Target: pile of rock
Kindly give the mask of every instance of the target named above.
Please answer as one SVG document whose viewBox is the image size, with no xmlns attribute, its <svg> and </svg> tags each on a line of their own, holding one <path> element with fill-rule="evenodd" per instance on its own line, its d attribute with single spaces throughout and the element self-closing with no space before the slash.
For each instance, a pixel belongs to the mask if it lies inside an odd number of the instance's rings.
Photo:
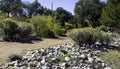
<svg viewBox="0 0 120 69">
<path fill-rule="evenodd" d="M 115 46 L 120 47 L 120 37 L 116 38 L 113 38 L 113 42 L 111 42 L 111 45 Z"/>
<path fill-rule="evenodd" d="M 69 45 L 67 44 L 63 44 L 65 45 L 54 46 L 56 47 L 46 48 L 47 49 L 41 48 L 41 49 L 28 52 L 27 53 L 26 55 L 22 57 L 22 60 L 18 60 L 8 63 L 1 67 L 1 69 L 111 69 L 106 63 L 102 61 L 99 57 L 100 50 L 94 50 L 88 49 L 84 47 L 80 47 L 77 45 L 72 45 L 74 44 Z"/>
</svg>

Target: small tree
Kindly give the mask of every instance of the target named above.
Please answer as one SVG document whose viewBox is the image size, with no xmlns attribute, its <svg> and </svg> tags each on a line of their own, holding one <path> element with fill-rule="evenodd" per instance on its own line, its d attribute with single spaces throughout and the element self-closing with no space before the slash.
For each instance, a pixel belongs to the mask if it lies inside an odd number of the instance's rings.
<svg viewBox="0 0 120 69">
<path fill-rule="evenodd" d="M 88 25 L 87 23 L 89 23 L 90 26 L 94 27 L 99 26 L 100 22 L 99 24 L 99 18 L 101 17 L 101 13 L 103 12 L 101 12 L 103 7 L 105 3 L 100 1 L 101 0 L 80 0 L 76 3 L 75 8 L 75 14 L 77 18 L 78 23 L 82 26 L 81 27 L 89 26 Z"/>
</svg>

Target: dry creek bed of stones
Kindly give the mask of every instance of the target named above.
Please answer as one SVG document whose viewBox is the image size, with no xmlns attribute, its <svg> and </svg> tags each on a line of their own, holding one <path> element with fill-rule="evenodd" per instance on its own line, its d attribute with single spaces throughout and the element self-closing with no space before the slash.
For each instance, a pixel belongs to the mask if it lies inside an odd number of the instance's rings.
<svg viewBox="0 0 120 69">
<path fill-rule="evenodd" d="M 81 47 L 80 46 L 73 44 L 62 44 L 64 45 L 60 45 L 53 47 L 47 48 L 43 48 L 36 50 L 27 52 L 22 58 L 22 60 L 18 60 L 7 63 L 4 65 L 0 67 L 0 69 L 113 69 L 108 65 L 102 60 L 101 60 L 99 56 L 100 56 L 100 52 L 103 50 L 95 49 L 94 50 L 84 47 L 85 46 Z M 110 50 L 104 49 L 105 51 L 109 51 Z"/>
</svg>

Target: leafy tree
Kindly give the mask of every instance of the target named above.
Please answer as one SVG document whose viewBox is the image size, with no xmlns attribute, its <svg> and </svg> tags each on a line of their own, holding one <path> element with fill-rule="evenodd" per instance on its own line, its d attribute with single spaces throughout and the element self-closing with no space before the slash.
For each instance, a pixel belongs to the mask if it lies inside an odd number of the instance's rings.
<svg viewBox="0 0 120 69">
<path fill-rule="evenodd" d="M 77 17 L 74 15 L 68 22 L 73 25 L 73 27 L 77 28 L 78 26 L 77 21 Z"/>
<path fill-rule="evenodd" d="M 101 24 L 111 27 L 116 27 L 120 28 L 120 0 L 108 0 L 106 7 L 103 9 L 103 11 L 101 19 Z"/>
<path fill-rule="evenodd" d="M 95 27 L 99 25 L 99 19 L 101 16 L 101 11 L 105 3 L 100 1 L 101 0 L 80 0 L 76 3 L 75 10 L 75 15 L 77 16 L 77 20 L 79 24 L 80 23 L 82 27 L 87 26 L 89 25 L 86 23 L 91 23 L 89 24 L 93 27 Z"/>
<path fill-rule="evenodd" d="M 39 9 L 41 9 L 41 5 L 37 0 L 32 3 L 30 3 L 28 2 L 24 3 L 24 7 L 23 7 L 25 10 L 25 14 L 28 14 L 25 16 L 31 17 L 33 15 L 37 15 L 39 13 Z M 27 12 L 26 13 L 26 11 L 27 11 Z"/>
<path fill-rule="evenodd" d="M 71 13 L 65 10 L 61 7 L 58 7 L 55 12 L 56 20 L 60 21 L 61 22 L 61 26 L 65 26 L 65 22 L 66 22 L 71 19 L 72 15 Z"/>
<path fill-rule="evenodd" d="M 19 13 L 19 16 L 22 12 L 22 1 L 20 0 L 1 0 L 0 3 L 0 10 L 3 12 L 8 14 L 9 17 L 10 12 L 13 16 L 17 16 Z"/>
<path fill-rule="evenodd" d="M 42 14 L 47 15 L 53 15 L 53 11 L 50 9 L 44 8 L 43 12 L 44 10 L 44 13 Z"/>
</svg>

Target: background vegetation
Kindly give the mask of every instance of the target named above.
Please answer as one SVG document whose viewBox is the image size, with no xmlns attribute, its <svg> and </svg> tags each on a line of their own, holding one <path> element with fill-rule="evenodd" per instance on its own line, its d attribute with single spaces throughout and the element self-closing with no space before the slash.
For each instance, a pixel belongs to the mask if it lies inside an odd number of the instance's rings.
<svg viewBox="0 0 120 69">
<path fill-rule="evenodd" d="M 111 37 L 112 38 L 108 32 L 114 32 L 120 34 L 120 0 L 108 0 L 105 2 L 104 2 L 100 0 L 78 0 L 78 1 L 75 6 L 74 10 L 75 14 L 73 15 L 68 11 L 61 7 L 59 7 L 55 10 L 52 10 L 47 8 L 43 6 L 36 0 L 35 1 L 31 3 L 27 2 L 27 3 L 20 0 L 0 0 L 0 36 L 2 40 L 9 41 L 23 41 L 25 38 L 25 40 L 31 36 L 34 37 L 43 37 L 56 38 L 56 35 L 62 36 L 67 34 L 65 33 L 68 32 L 67 35 L 73 39 L 74 41 L 80 45 L 93 45 L 99 42 L 99 44 L 104 45 L 109 45 L 111 41 Z M 120 65 L 115 65 L 118 64 L 119 64 L 119 52 L 117 51 L 111 51 L 107 53 L 105 53 L 103 52 L 101 57 L 112 65 L 113 68 L 115 69 L 119 68 Z M 12 55 L 9 57 L 11 60 L 15 60 L 21 58 L 17 55 Z M 112 57 L 115 56 L 114 58 Z M 106 60 L 109 59 L 111 60 Z"/>
</svg>

